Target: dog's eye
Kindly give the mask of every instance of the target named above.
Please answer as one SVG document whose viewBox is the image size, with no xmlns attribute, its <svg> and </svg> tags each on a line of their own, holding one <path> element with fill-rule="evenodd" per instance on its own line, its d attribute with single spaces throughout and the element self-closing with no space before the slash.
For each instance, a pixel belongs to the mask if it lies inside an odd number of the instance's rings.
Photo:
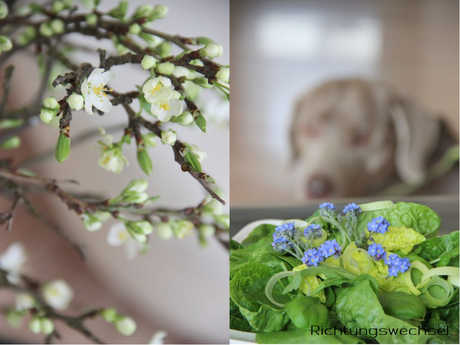
<svg viewBox="0 0 460 345">
<path fill-rule="evenodd" d="M 318 126 L 314 124 L 310 123 L 308 123 L 302 125 L 302 132 L 305 136 L 310 137 L 318 137 L 320 133 L 320 130 Z"/>
<path fill-rule="evenodd" d="M 352 131 L 351 140 L 351 144 L 354 146 L 362 146 L 368 144 L 370 137 L 371 134 L 369 130 L 363 129 L 356 129 Z"/>
</svg>

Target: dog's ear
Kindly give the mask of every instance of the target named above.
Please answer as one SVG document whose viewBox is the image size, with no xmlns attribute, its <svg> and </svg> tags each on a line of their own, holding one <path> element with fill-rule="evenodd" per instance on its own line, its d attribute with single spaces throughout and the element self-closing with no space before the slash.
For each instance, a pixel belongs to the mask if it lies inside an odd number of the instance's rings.
<svg viewBox="0 0 460 345">
<path fill-rule="evenodd" d="M 441 129 L 439 121 L 432 116 L 430 116 L 410 100 L 398 97 L 392 99 L 389 103 L 389 110 L 394 127 L 396 140 L 395 157 L 395 165 L 398 176 L 406 183 L 413 184 L 422 181 L 426 174 L 428 161 L 435 150 L 437 146 Z"/>
</svg>

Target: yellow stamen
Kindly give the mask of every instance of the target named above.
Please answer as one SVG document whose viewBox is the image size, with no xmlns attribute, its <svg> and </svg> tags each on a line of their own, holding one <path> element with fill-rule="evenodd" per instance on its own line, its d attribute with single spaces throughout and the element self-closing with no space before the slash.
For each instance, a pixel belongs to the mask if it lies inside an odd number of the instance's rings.
<svg viewBox="0 0 460 345">
<path fill-rule="evenodd" d="M 163 86 L 161 82 L 158 82 L 154 89 L 153 88 L 150 92 L 153 94 L 151 95 L 155 95 L 155 92 L 158 92 Z"/>
<path fill-rule="evenodd" d="M 107 92 L 112 92 L 113 90 L 114 89 L 110 89 L 104 88 L 103 84 L 101 83 L 99 87 L 95 86 L 93 87 L 93 91 L 96 96 L 103 97 L 101 96 L 107 97 L 106 91 Z"/>
<path fill-rule="evenodd" d="M 170 107 L 168 103 L 166 102 L 165 102 L 161 104 L 159 108 L 165 110 L 165 111 L 170 110 Z"/>
</svg>

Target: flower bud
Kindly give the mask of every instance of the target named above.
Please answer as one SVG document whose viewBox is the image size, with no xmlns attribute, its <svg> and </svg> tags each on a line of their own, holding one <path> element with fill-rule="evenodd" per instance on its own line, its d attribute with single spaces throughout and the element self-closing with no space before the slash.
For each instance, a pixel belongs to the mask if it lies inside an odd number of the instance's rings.
<svg viewBox="0 0 460 345">
<path fill-rule="evenodd" d="M 76 110 L 77 111 L 81 110 L 84 106 L 84 97 L 78 94 L 74 93 L 67 98 L 67 102 L 72 110 Z"/>
<path fill-rule="evenodd" d="M 119 320 L 115 321 L 114 325 L 115 325 L 116 330 L 120 333 L 126 336 L 130 336 L 131 335 L 135 332 L 137 327 L 135 322 L 132 318 L 128 317 L 124 317 Z"/>
<path fill-rule="evenodd" d="M 16 295 L 15 302 L 15 307 L 17 311 L 22 311 L 26 310 L 31 309 L 35 306 L 35 300 L 33 296 L 28 293 L 19 293 Z"/>
<path fill-rule="evenodd" d="M 163 144 L 168 144 L 172 146 L 175 144 L 177 137 L 176 132 L 173 130 L 169 129 L 166 131 L 162 131 L 161 136 L 161 140 Z"/>
<path fill-rule="evenodd" d="M 137 35 L 142 31 L 142 27 L 139 24 L 136 23 L 132 24 L 129 28 L 129 33 L 136 35 Z"/>
<path fill-rule="evenodd" d="M 209 84 L 208 79 L 209 78 L 204 77 L 201 77 L 193 79 L 193 83 L 203 88 L 208 89 L 213 87 L 213 85 Z"/>
<path fill-rule="evenodd" d="M 166 40 L 161 43 L 155 48 L 157 53 L 162 57 L 166 57 L 170 55 L 172 50 L 172 45 L 168 40 L 167 42 Z"/>
<path fill-rule="evenodd" d="M 49 305 L 55 309 L 59 310 L 63 310 L 67 309 L 73 297 L 74 293 L 72 289 L 65 281 L 60 279 L 56 279 L 46 284 L 43 288 L 43 298 Z"/>
<path fill-rule="evenodd" d="M 142 58 L 141 67 L 145 70 L 147 70 L 155 67 L 157 62 L 157 61 L 154 56 L 149 55 L 145 55 L 143 59 Z"/>
<path fill-rule="evenodd" d="M 229 83 L 230 71 L 231 70 L 227 67 L 221 67 L 217 73 L 216 74 L 216 78 L 226 83 Z"/>
<path fill-rule="evenodd" d="M 23 32 L 21 32 L 18 36 L 17 41 L 20 45 L 24 45 L 28 43 L 33 39 L 35 38 L 36 34 L 36 29 L 33 27 L 31 27 L 29 26 L 25 28 Z"/>
<path fill-rule="evenodd" d="M 127 192 L 125 193 L 123 193 L 122 202 L 130 203 L 143 204 L 149 197 L 147 193 Z"/>
<path fill-rule="evenodd" d="M 133 17 L 133 18 L 137 19 L 138 18 L 147 17 L 153 10 L 153 6 L 149 4 L 145 4 L 138 6 Z"/>
<path fill-rule="evenodd" d="M 156 140 L 157 136 L 152 133 L 148 133 L 144 135 L 142 135 L 142 137 L 146 148 L 149 148 L 156 147 L 157 142 Z"/>
<path fill-rule="evenodd" d="M 211 43 L 206 44 L 206 46 L 200 50 L 201 54 L 205 57 L 212 59 L 219 57 L 223 54 L 223 47 L 219 44 L 213 42 Z"/>
<path fill-rule="evenodd" d="M 213 226 L 209 224 L 201 224 L 199 227 L 199 231 L 202 236 L 207 237 L 211 237 L 215 235 L 215 230 L 214 226 Z"/>
<path fill-rule="evenodd" d="M 40 318 L 36 317 L 33 317 L 29 323 L 29 328 L 33 333 L 37 334 L 41 332 L 41 322 Z"/>
<path fill-rule="evenodd" d="M 64 4 L 65 8 L 71 8 L 73 4 L 73 0 L 62 0 L 63 4 Z"/>
<path fill-rule="evenodd" d="M 161 63 L 157 65 L 156 70 L 159 74 L 170 75 L 172 74 L 174 70 L 174 66 L 173 64 L 169 62 L 164 62 L 166 63 Z"/>
<path fill-rule="evenodd" d="M 12 49 L 13 45 L 10 39 L 6 36 L 1 35 L 0 38 L 0 52 L 3 52 L 8 51 Z"/>
<path fill-rule="evenodd" d="M 45 22 L 47 23 L 42 23 L 39 28 L 39 31 L 42 36 L 49 37 L 53 35 L 53 30 L 52 30 L 49 22 Z"/>
<path fill-rule="evenodd" d="M 153 169 L 152 162 L 147 151 L 142 147 L 139 147 L 137 153 L 137 157 L 138 163 L 139 165 L 146 175 L 150 175 Z"/>
<path fill-rule="evenodd" d="M 102 227 L 102 223 L 100 219 L 94 215 L 92 214 L 82 214 L 81 217 L 83 224 L 88 231 L 93 232 L 98 230 Z"/>
<path fill-rule="evenodd" d="M 187 111 L 178 116 L 172 117 L 171 121 L 175 123 L 177 123 L 184 126 L 187 126 L 194 122 L 194 118 L 193 117 L 189 111 Z"/>
<path fill-rule="evenodd" d="M 47 334 L 51 334 L 54 330 L 54 324 L 52 320 L 48 318 L 42 318 L 40 321 L 41 331 L 42 333 Z"/>
<path fill-rule="evenodd" d="M 0 144 L 0 148 L 5 149 L 15 149 L 19 147 L 20 147 L 21 141 L 19 137 L 15 136 L 9 138 Z"/>
<path fill-rule="evenodd" d="M 173 227 L 173 230 L 175 237 L 179 239 L 183 239 L 186 235 L 189 235 L 194 228 L 194 224 L 190 221 L 185 220 L 181 220 L 177 222 L 175 227 Z"/>
<path fill-rule="evenodd" d="M 53 111 L 49 109 L 45 108 L 43 108 L 40 113 L 40 118 L 44 123 L 48 124 L 53 120 L 56 115 L 57 114 Z"/>
<path fill-rule="evenodd" d="M 9 11 L 8 12 L 8 7 L 4 1 L 0 1 L 0 19 L 4 19 L 8 15 Z"/>
<path fill-rule="evenodd" d="M 136 222 L 126 221 L 125 224 L 127 230 L 131 233 L 146 235 L 148 235 L 152 233 L 153 232 L 153 228 L 151 223 L 147 221 L 140 221 Z"/>
<path fill-rule="evenodd" d="M 209 38 L 205 37 L 197 37 L 197 44 L 200 45 L 205 45 L 211 43 L 213 43 L 213 40 Z"/>
<path fill-rule="evenodd" d="M 223 205 L 219 202 L 216 200 L 214 199 L 205 205 L 203 210 L 206 215 L 221 215 L 223 211 Z"/>
<path fill-rule="evenodd" d="M 114 308 L 108 308 L 103 310 L 102 310 L 100 314 L 104 319 L 105 321 L 110 322 L 114 322 L 116 319 L 118 315 L 116 309 Z"/>
<path fill-rule="evenodd" d="M 58 0 L 56 1 L 54 1 L 52 5 L 52 10 L 54 13 L 58 13 L 66 8 L 63 2 Z"/>
<path fill-rule="evenodd" d="M 44 99 L 43 104 L 45 108 L 50 109 L 56 111 L 59 109 L 59 104 L 55 98 L 56 97 L 51 96 Z"/>
<path fill-rule="evenodd" d="M 85 16 L 87 17 L 85 17 L 87 24 L 90 26 L 95 26 L 97 24 L 98 20 L 98 16 L 96 14 L 92 13 L 91 13 Z"/>
<path fill-rule="evenodd" d="M 155 226 L 155 231 L 158 237 L 163 240 L 168 240 L 172 238 L 174 236 L 172 228 L 170 224 L 166 222 L 162 222 L 156 225 Z"/>
<path fill-rule="evenodd" d="M 61 34 L 64 32 L 65 28 L 64 22 L 62 20 L 58 19 L 55 19 L 50 22 L 50 27 L 54 34 Z"/>
<path fill-rule="evenodd" d="M 147 236 L 143 234 L 138 234 L 133 232 L 129 232 L 129 233 L 135 241 L 139 242 L 140 243 L 146 243 L 147 241 Z"/>
<path fill-rule="evenodd" d="M 202 114 L 200 114 L 202 113 L 198 111 L 196 112 L 195 113 L 195 122 L 198 127 L 205 133 L 206 131 L 206 124 L 207 124 L 206 120 Z"/>
<path fill-rule="evenodd" d="M 167 14 L 169 10 L 168 6 L 157 4 L 149 15 L 149 20 L 159 19 L 164 18 Z"/>
<path fill-rule="evenodd" d="M 130 192 L 142 193 L 143 192 L 148 188 L 148 183 L 146 179 L 140 178 L 142 179 L 136 179 L 131 181 L 127 186 L 123 192 L 123 193 Z"/>
<path fill-rule="evenodd" d="M 67 133 L 60 133 L 58 139 L 55 150 L 55 156 L 56 160 L 60 163 L 64 162 L 68 157 L 70 153 L 70 138 Z"/>
</svg>

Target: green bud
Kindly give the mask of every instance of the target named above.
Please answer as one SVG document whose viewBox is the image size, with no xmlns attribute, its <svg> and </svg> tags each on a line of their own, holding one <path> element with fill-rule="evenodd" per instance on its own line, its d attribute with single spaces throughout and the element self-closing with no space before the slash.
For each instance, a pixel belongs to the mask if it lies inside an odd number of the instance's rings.
<svg viewBox="0 0 460 345">
<path fill-rule="evenodd" d="M 135 332 L 137 327 L 135 322 L 132 318 L 128 317 L 124 317 L 120 319 L 115 321 L 115 327 L 118 332 L 126 336 L 130 336 L 131 335 Z"/>
<path fill-rule="evenodd" d="M 41 322 L 40 318 L 36 317 L 33 317 L 29 323 L 29 328 L 33 333 L 37 334 L 41 332 Z"/>
<path fill-rule="evenodd" d="M 200 234 L 204 237 L 211 237 L 215 235 L 215 227 L 209 224 L 201 224 L 198 229 L 199 229 Z"/>
<path fill-rule="evenodd" d="M 204 48 L 200 49 L 200 53 L 201 53 L 203 57 L 207 57 L 211 59 L 213 59 L 219 57 L 223 54 L 223 47 L 219 44 L 212 42 L 213 43 L 208 43 Z"/>
<path fill-rule="evenodd" d="M 213 85 L 209 84 L 208 79 L 209 78 L 204 77 L 201 77 L 193 79 L 193 83 L 203 88 L 208 89 L 213 87 Z"/>
<path fill-rule="evenodd" d="M 100 314 L 104 319 L 105 321 L 110 322 L 110 323 L 115 321 L 116 320 L 118 315 L 116 309 L 114 308 L 109 308 L 102 310 Z"/>
<path fill-rule="evenodd" d="M 221 67 L 217 73 L 216 74 L 216 78 L 226 83 L 229 83 L 230 73 L 230 69 L 227 67 Z"/>
<path fill-rule="evenodd" d="M 53 120 L 56 115 L 56 112 L 52 110 L 46 108 L 42 108 L 40 114 L 40 118 L 44 123 L 48 124 Z"/>
<path fill-rule="evenodd" d="M 198 111 L 196 112 L 195 113 L 195 122 L 198 127 L 205 133 L 206 131 L 206 120 L 202 114 L 200 114 L 202 113 Z"/>
<path fill-rule="evenodd" d="M 146 175 L 150 175 L 153 169 L 152 162 L 147 151 L 143 148 L 139 148 L 137 152 L 137 157 L 138 163 L 139 165 Z"/>
<path fill-rule="evenodd" d="M 112 204 L 120 202 L 133 203 L 138 204 L 142 204 L 147 201 L 149 197 L 147 193 L 129 192 L 124 192 L 121 198 L 115 198 L 111 200 Z"/>
<path fill-rule="evenodd" d="M 48 22 L 44 23 L 42 23 L 39 28 L 39 31 L 42 36 L 49 37 L 53 35 L 53 31 L 50 26 L 50 23 Z"/>
<path fill-rule="evenodd" d="M 149 4 L 144 4 L 139 6 L 138 6 L 133 16 L 134 19 L 142 18 L 144 17 L 148 17 L 149 15 L 153 10 L 153 6 Z"/>
<path fill-rule="evenodd" d="M 0 144 L 0 148 L 5 149 L 14 149 L 19 148 L 21 143 L 21 139 L 19 137 L 15 136 L 9 138 Z"/>
<path fill-rule="evenodd" d="M 36 29 L 33 27 L 29 26 L 25 28 L 23 32 L 18 35 L 18 37 L 17 41 L 20 45 L 24 45 L 28 43 L 33 39 L 35 38 L 36 34 Z"/>
<path fill-rule="evenodd" d="M 67 98 L 67 102 L 72 110 L 76 110 L 77 111 L 81 110 L 84 106 L 84 97 L 78 94 L 74 93 Z"/>
<path fill-rule="evenodd" d="M 171 122 L 177 123 L 184 126 L 187 126 L 194 122 L 194 118 L 193 117 L 189 111 L 187 111 L 178 116 L 175 116 L 171 118 Z"/>
<path fill-rule="evenodd" d="M 129 28 L 129 32 L 134 35 L 138 35 L 142 30 L 142 28 L 139 24 L 136 23 L 132 24 Z"/>
<path fill-rule="evenodd" d="M 192 222 L 185 220 L 180 220 L 175 223 L 173 228 L 173 232 L 176 238 L 181 239 L 182 239 L 186 236 L 189 235 L 194 228 L 194 224 Z"/>
<path fill-rule="evenodd" d="M 54 324 L 52 320 L 48 318 L 43 318 L 40 320 L 41 328 L 41 332 L 45 334 L 51 334 L 54 330 Z"/>
<path fill-rule="evenodd" d="M 65 25 L 63 21 L 59 19 L 55 19 L 50 22 L 50 27 L 54 34 L 61 34 L 63 33 L 65 29 Z"/>
<path fill-rule="evenodd" d="M 146 179 L 140 178 L 142 179 L 136 179 L 131 181 L 127 186 L 122 193 L 132 192 L 141 193 L 145 191 L 148 187 L 148 183 Z"/>
<path fill-rule="evenodd" d="M 64 162 L 69 157 L 70 151 L 70 138 L 67 133 L 60 133 L 58 139 L 55 150 L 55 156 L 56 160 L 60 163 Z"/>
<path fill-rule="evenodd" d="M 141 67 L 145 70 L 147 70 L 152 68 L 156 66 L 157 61 L 154 57 L 149 55 L 145 55 L 143 59 L 142 58 Z"/>
<path fill-rule="evenodd" d="M 166 131 L 162 131 L 161 134 L 161 140 L 163 144 L 168 144 L 172 146 L 174 145 L 177 139 L 177 133 L 173 130 L 169 129 Z"/>
<path fill-rule="evenodd" d="M 13 45 L 10 39 L 6 36 L 1 35 L 0 38 L 0 52 L 3 52 L 8 51 L 12 49 Z"/>
<path fill-rule="evenodd" d="M 118 6 L 110 11 L 109 11 L 108 15 L 114 18 L 121 20 L 125 17 L 128 7 L 128 2 L 126 1 L 121 1 Z"/>
<path fill-rule="evenodd" d="M 54 1 L 54 3 L 52 5 L 52 10 L 54 13 L 58 13 L 63 10 L 65 9 L 65 5 L 62 1 L 56 0 L 58 1 Z"/>
<path fill-rule="evenodd" d="M 164 62 L 166 63 L 161 63 L 157 65 L 156 70 L 158 73 L 166 75 L 170 75 L 173 73 L 174 69 L 175 66 L 172 63 L 168 62 Z"/>
<path fill-rule="evenodd" d="M 148 20 L 160 19 L 165 17 L 167 14 L 169 10 L 169 9 L 167 6 L 158 4 L 159 5 L 156 5 L 149 15 Z"/>
<path fill-rule="evenodd" d="M 81 218 L 84 226 L 88 231 L 93 232 L 99 230 L 102 226 L 102 221 L 96 215 L 87 213 L 81 214 Z"/>
<path fill-rule="evenodd" d="M 159 44 L 156 48 L 156 52 L 162 57 L 166 57 L 170 55 L 172 50 L 172 44 L 168 41 L 163 41 L 163 42 Z"/>
<path fill-rule="evenodd" d="M 0 129 L 7 129 L 16 128 L 22 125 L 23 124 L 23 120 L 21 119 L 6 119 L 1 121 L 0 122 Z"/>
<path fill-rule="evenodd" d="M 155 231 L 158 237 L 163 240 L 168 240 L 172 238 L 174 236 L 172 228 L 169 222 L 162 222 L 155 225 Z"/>
<path fill-rule="evenodd" d="M 90 13 L 85 17 L 86 19 L 87 24 L 90 26 L 95 26 L 97 24 L 98 20 L 98 16 L 95 14 L 94 13 Z"/>
<path fill-rule="evenodd" d="M 63 3 L 66 8 L 71 8 L 73 4 L 73 0 L 62 0 Z"/>
<path fill-rule="evenodd" d="M 156 147 L 157 142 L 156 139 L 157 138 L 155 134 L 151 133 L 146 133 L 148 134 L 142 135 L 142 137 L 146 148 L 151 148 Z"/>
<path fill-rule="evenodd" d="M 125 224 L 127 230 L 136 234 L 148 235 L 152 233 L 153 232 L 153 228 L 151 223 L 147 221 L 140 221 L 136 222 L 126 221 Z"/>
<path fill-rule="evenodd" d="M 159 38 L 150 34 L 144 32 L 140 32 L 138 36 L 144 40 L 150 47 L 155 47 L 158 43 L 160 40 Z"/>
<path fill-rule="evenodd" d="M 226 229 L 228 230 L 230 225 L 229 220 L 229 216 L 227 215 L 218 215 L 214 217 L 215 221 L 221 225 Z"/>
<path fill-rule="evenodd" d="M 216 182 L 214 178 L 213 178 L 209 175 L 208 174 L 205 178 L 205 181 L 208 183 L 215 184 L 215 182 Z"/>
<path fill-rule="evenodd" d="M 45 108 L 50 109 L 56 111 L 60 108 L 59 104 L 55 98 L 56 97 L 51 96 L 49 97 L 48 97 L 43 100 L 43 104 Z"/>
<path fill-rule="evenodd" d="M 211 43 L 214 41 L 209 38 L 205 37 L 197 37 L 197 44 L 200 45 L 205 45 L 209 43 Z"/>
<path fill-rule="evenodd" d="M 5 19 L 3 18 L 7 17 L 9 10 L 8 12 L 8 7 L 4 1 L 0 1 L 0 19 Z"/>
<path fill-rule="evenodd" d="M 36 3 L 30 3 L 29 6 L 29 8 L 32 12 L 37 13 L 42 13 L 43 11 L 43 7 L 40 5 Z"/>
</svg>

